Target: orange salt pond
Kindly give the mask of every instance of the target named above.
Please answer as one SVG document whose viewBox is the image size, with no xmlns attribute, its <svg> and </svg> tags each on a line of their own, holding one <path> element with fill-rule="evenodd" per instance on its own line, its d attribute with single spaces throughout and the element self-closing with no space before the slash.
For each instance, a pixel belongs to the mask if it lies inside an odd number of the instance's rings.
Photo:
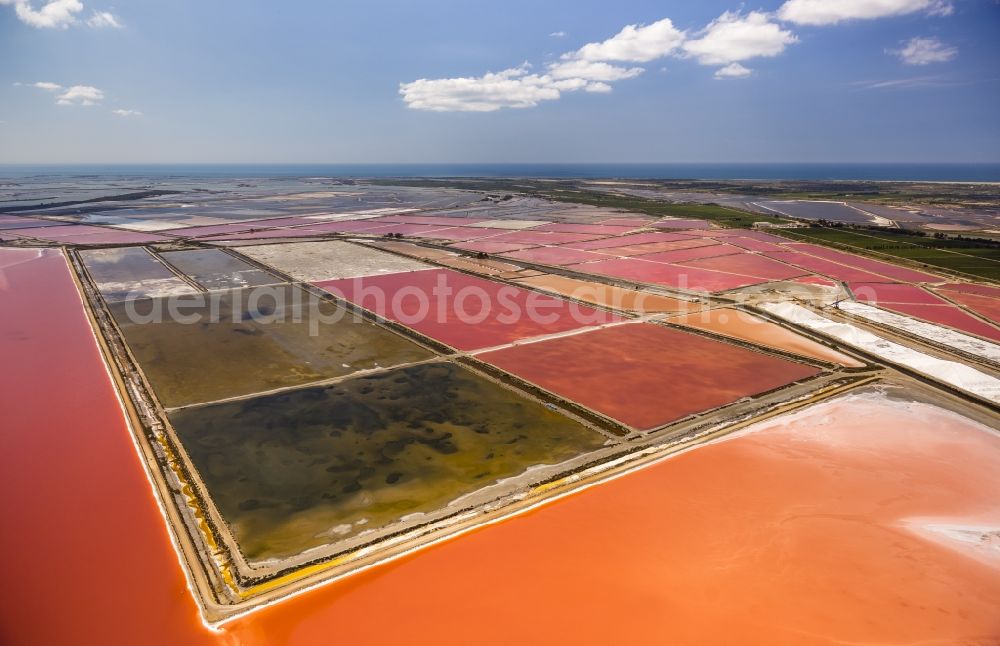
<svg viewBox="0 0 1000 646">
<path fill-rule="evenodd" d="M 956 414 L 930 405 L 892 401 L 875 393 L 850 396 L 756 426 L 757 430 L 690 451 L 509 520 L 365 572 L 231 623 L 223 629 L 239 643 L 313 644 L 318 642 L 423 644 L 510 643 L 665 644 L 997 643 L 1000 636 L 1000 557 L 987 539 L 976 542 L 977 532 L 1000 529 L 1000 437 Z M 942 527 L 971 526 L 968 541 L 952 539 Z"/>
<path fill-rule="evenodd" d="M 672 318 L 667 321 L 672 324 L 703 330 L 830 363 L 838 364 L 847 367 L 863 367 L 864 363 L 824 345 L 800 335 L 788 329 L 745 312 L 728 308 L 719 308 Z"/>
<path fill-rule="evenodd" d="M 15 644 L 218 644 L 222 645 L 364 643 L 448 644 L 549 643 L 993 643 L 1000 640 L 1000 564 L 995 547 L 1000 520 L 1000 438 L 961 416 L 930 405 L 891 400 L 875 393 L 849 396 L 758 425 L 754 430 L 682 454 L 519 516 L 311 591 L 209 631 L 202 624 L 138 458 L 65 261 L 57 250 L 0 249 L 0 326 L 9 370 L 0 374 L 0 453 L 3 457 L 0 547 L 8 556 L 0 608 L 0 642 Z"/>
<path fill-rule="evenodd" d="M 565 296 L 589 303 L 616 309 L 641 313 L 674 313 L 698 311 L 702 308 L 700 304 L 655 294 L 560 276 L 544 274 L 516 280 L 518 283 Z"/>
</svg>

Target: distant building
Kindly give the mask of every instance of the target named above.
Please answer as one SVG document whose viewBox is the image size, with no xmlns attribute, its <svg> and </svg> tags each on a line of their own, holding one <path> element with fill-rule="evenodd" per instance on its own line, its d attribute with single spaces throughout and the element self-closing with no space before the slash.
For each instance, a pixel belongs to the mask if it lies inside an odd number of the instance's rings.
<svg viewBox="0 0 1000 646">
<path fill-rule="evenodd" d="M 796 222 L 777 223 L 765 222 L 754 222 L 752 226 L 755 229 L 766 229 L 764 228 L 779 229 L 808 228 L 808 223 Z"/>
</svg>

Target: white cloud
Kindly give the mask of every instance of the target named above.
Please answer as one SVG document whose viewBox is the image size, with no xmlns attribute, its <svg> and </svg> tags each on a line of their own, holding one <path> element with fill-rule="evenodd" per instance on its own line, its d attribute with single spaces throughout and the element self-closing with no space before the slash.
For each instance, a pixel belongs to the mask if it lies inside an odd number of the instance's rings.
<svg viewBox="0 0 1000 646">
<path fill-rule="evenodd" d="M 93 105 L 104 99 L 104 92 L 92 86 L 75 85 L 67 89 L 57 97 L 57 104 L 62 105 L 71 105 L 88 106 Z"/>
<path fill-rule="evenodd" d="M 533 107 L 542 101 L 558 99 L 561 91 L 553 86 L 549 80 L 543 80 L 538 74 L 528 74 L 526 65 L 496 73 L 488 73 L 480 77 L 468 77 L 444 79 L 421 79 L 408 83 L 400 84 L 400 93 L 410 108 L 434 111 L 466 111 L 487 112 L 505 108 L 522 108 Z"/>
<path fill-rule="evenodd" d="M 773 57 L 783 52 L 787 46 L 798 41 L 794 34 L 771 20 L 768 14 L 757 12 L 751 12 L 745 15 L 727 11 L 711 23 L 698 34 L 699 38 L 688 40 L 683 44 L 683 49 L 686 54 L 695 57 L 699 63 L 706 65 L 725 65 L 757 57 Z"/>
<path fill-rule="evenodd" d="M 611 92 L 612 87 L 603 81 L 627 78 L 643 71 L 637 68 L 630 70 L 606 64 L 592 67 L 581 67 L 577 72 L 587 76 L 573 75 L 568 67 L 563 69 L 563 63 L 556 63 L 549 66 L 550 73 L 543 74 L 529 73 L 530 66 L 526 64 L 495 73 L 488 73 L 479 77 L 465 77 L 445 79 L 421 79 L 408 83 L 401 83 L 399 91 L 408 107 L 415 109 L 443 112 L 452 111 L 490 112 L 505 108 L 524 108 L 535 107 L 541 102 L 559 99 L 563 92 L 582 91 L 597 93 Z"/>
<path fill-rule="evenodd" d="M 126 117 L 137 117 L 142 116 L 143 113 L 141 111 L 130 109 L 116 109 L 111 112 L 117 116 Z"/>
<path fill-rule="evenodd" d="M 936 38 L 926 37 L 915 37 L 907 41 L 897 50 L 887 50 L 887 53 L 895 55 L 904 63 L 910 65 L 925 65 L 933 63 L 946 62 L 956 58 L 959 49 L 947 45 Z"/>
<path fill-rule="evenodd" d="M 555 38 L 562 38 L 566 36 L 568 34 L 564 31 L 557 31 L 550 33 L 549 36 Z"/>
<path fill-rule="evenodd" d="M 729 65 L 717 74 L 720 79 L 751 74 L 744 66 L 730 64 L 752 57 L 777 55 L 796 38 L 792 34 L 769 20 L 765 14 L 754 12 L 746 16 L 727 12 L 699 33 L 700 37 L 689 52 L 685 44 L 686 34 L 676 28 L 668 18 L 646 25 L 629 25 L 607 40 L 586 44 L 574 51 L 563 54 L 558 61 L 547 65 L 544 73 L 530 73 L 528 64 L 483 76 L 440 79 L 423 79 L 401 84 L 399 91 L 408 108 L 435 111 L 468 111 L 487 112 L 507 108 L 526 108 L 560 98 L 564 92 L 581 91 L 606 94 L 612 90 L 611 82 L 633 78 L 645 72 L 643 67 L 617 65 L 613 62 L 647 62 L 668 56 L 693 56 L 705 64 Z"/>
<path fill-rule="evenodd" d="M 778 17 L 782 20 L 798 24 L 811 25 L 830 25 L 844 21 L 870 19 L 902 15 L 922 11 L 932 15 L 950 15 L 954 8 L 948 0 L 788 0 L 778 9 Z"/>
<path fill-rule="evenodd" d="M 32 84 L 33 87 L 49 91 L 54 91 L 62 89 L 62 86 L 58 84 L 50 82 L 36 82 Z"/>
<path fill-rule="evenodd" d="M 749 76 L 752 74 L 752 70 L 745 67 L 739 63 L 734 62 L 717 70 L 713 76 L 717 79 L 722 79 L 741 78 Z"/>
<path fill-rule="evenodd" d="M 575 59 L 591 61 L 615 61 L 646 62 L 669 55 L 677 50 L 684 41 L 684 33 L 674 27 L 670 19 L 664 19 L 648 25 L 628 25 L 611 38 L 599 43 L 588 43 L 575 52 L 564 54 L 562 59 Z"/>
<path fill-rule="evenodd" d="M 0 0 L 0 4 L 13 5 L 17 16 L 22 22 L 37 28 L 65 28 L 76 21 L 76 14 L 83 10 L 83 4 L 78 0 L 49 0 L 36 9 L 34 3 L 30 0 Z"/>
<path fill-rule="evenodd" d="M 586 80 L 602 82 L 622 80 L 635 77 L 644 72 L 643 68 L 638 67 L 626 68 L 607 63 L 582 60 L 569 60 L 551 64 L 548 67 L 549 74 L 556 79 L 578 78 Z"/>
<path fill-rule="evenodd" d="M 87 25 L 93 28 L 108 28 L 119 29 L 123 27 L 123 25 L 114 14 L 106 11 L 94 11 L 91 16 L 87 21 Z"/>
</svg>

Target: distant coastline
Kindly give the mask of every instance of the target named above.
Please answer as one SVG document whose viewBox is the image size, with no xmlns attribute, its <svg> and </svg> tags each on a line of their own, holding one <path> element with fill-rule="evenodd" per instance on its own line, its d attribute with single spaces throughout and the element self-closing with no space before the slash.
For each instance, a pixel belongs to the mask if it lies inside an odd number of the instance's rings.
<svg viewBox="0 0 1000 646">
<path fill-rule="evenodd" d="M 951 164 L 905 163 L 687 163 L 634 163 L 586 163 L 572 164 L 540 163 L 470 164 L 102 164 L 84 165 L 80 164 L 24 165 L 0 164 L 0 178 L 46 175 L 69 176 L 212 177 L 327 177 L 360 178 L 422 177 L 427 178 L 463 177 L 579 179 L 627 179 L 756 180 L 973 182 L 980 183 L 1000 183 L 1000 163 L 959 163 Z"/>
</svg>

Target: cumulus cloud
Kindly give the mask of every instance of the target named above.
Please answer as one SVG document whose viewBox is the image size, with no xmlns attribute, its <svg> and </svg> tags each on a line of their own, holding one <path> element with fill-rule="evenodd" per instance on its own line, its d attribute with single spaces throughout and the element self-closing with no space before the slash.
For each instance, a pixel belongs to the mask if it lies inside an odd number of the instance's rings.
<svg viewBox="0 0 1000 646">
<path fill-rule="evenodd" d="M 115 109 L 111 112 L 117 116 L 126 117 L 137 117 L 142 116 L 143 113 L 141 111 L 130 109 Z"/>
<path fill-rule="evenodd" d="M 621 80 L 636 77 L 644 71 L 642 67 L 635 67 L 627 68 L 614 65 L 608 63 L 583 60 L 568 60 L 548 65 L 548 73 L 555 79 L 577 78 L 592 81 L 604 82 Z"/>
<path fill-rule="evenodd" d="M 566 36 L 567 35 L 565 31 L 557 31 L 550 33 L 549 36 L 555 38 L 562 38 Z"/>
<path fill-rule="evenodd" d="M 114 14 L 106 11 L 94 11 L 91 16 L 87 21 L 87 25 L 93 28 L 106 28 L 119 29 L 123 27 L 122 23 L 118 19 Z"/>
<path fill-rule="evenodd" d="M 28 86 L 54 93 L 57 105 L 74 106 L 92 106 L 101 102 L 105 97 L 104 92 L 96 87 L 85 85 L 75 85 L 68 87 L 52 82 L 44 81 L 40 81 L 27 84 L 15 81 L 14 86 Z M 140 111 L 129 109 L 113 109 L 112 113 L 124 117 L 135 117 L 143 115 Z"/>
<path fill-rule="evenodd" d="M 861 20 L 903 15 L 921 11 L 933 15 L 950 15 L 953 11 L 953 6 L 946 0 L 788 0 L 778 9 L 778 17 L 784 21 L 806 25 L 829 25 L 851 20 Z"/>
<path fill-rule="evenodd" d="M 541 102 L 559 99 L 566 92 L 581 91 L 593 93 L 609 93 L 612 89 L 610 83 L 635 77 L 644 71 L 642 67 L 614 65 L 617 61 L 643 62 L 664 56 L 676 50 L 683 41 L 683 34 L 674 28 L 670 20 L 665 19 L 649 25 L 628 25 L 613 37 L 602 42 L 588 44 L 573 52 L 563 54 L 558 61 L 547 65 L 545 73 L 531 73 L 528 64 L 481 76 L 440 79 L 423 79 L 401 84 L 399 91 L 408 107 L 421 110 L 490 112 L 504 108 L 533 108 Z"/>
<path fill-rule="evenodd" d="M 798 41 L 797 35 L 780 22 L 815 25 L 833 24 L 848 20 L 870 19 L 919 12 L 943 15 L 953 10 L 949 0 L 786 0 L 776 13 L 760 11 L 726 11 L 702 29 L 689 31 L 678 29 L 668 17 L 649 24 L 630 24 L 606 40 L 589 43 L 561 55 L 557 62 L 546 64 L 544 72 L 532 73 L 528 64 L 478 76 L 419 80 L 400 84 L 399 91 L 408 107 L 419 110 L 488 112 L 506 108 L 526 108 L 560 98 L 564 92 L 579 91 L 603 93 L 612 91 L 612 83 L 633 78 L 643 73 L 644 67 L 635 65 L 670 57 L 694 60 L 703 65 L 716 66 L 715 79 L 732 79 L 750 77 L 754 72 L 742 63 L 751 59 L 776 57 Z M 910 64 L 924 64 L 952 59 L 958 51 L 931 39 L 913 39 L 895 54 Z M 551 37 L 564 37 L 566 32 L 552 32 Z"/>
<path fill-rule="evenodd" d="M 57 96 L 57 104 L 64 105 L 90 106 L 100 102 L 104 97 L 104 92 L 94 86 L 75 85 L 70 87 Z"/>
<path fill-rule="evenodd" d="M 724 79 L 741 78 L 749 76 L 752 74 L 752 70 L 740 64 L 735 62 L 718 69 L 713 76 L 717 79 Z"/>
<path fill-rule="evenodd" d="M 679 48 L 684 40 L 684 33 L 674 27 L 670 19 L 664 19 L 648 25 L 628 25 L 610 39 L 597 43 L 588 43 L 575 52 L 564 54 L 563 59 L 575 59 L 591 61 L 613 61 L 646 62 L 669 55 Z"/>
<path fill-rule="evenodd" d="M 76 21 L 76 14 L 83 10 L 83 4 L 78 0 L 48 0 L 37 7 L 31 0 L 0 0 L 0 4 L 13 5 L 17 16 L 22 22 L 37 28 L 65 28 Z"/>
<path fill-rule="evenodd" d="M 40 4 L 35 0 L 0 0 L 0 5 L 12 5 L 18 18 L 23 22 L 37 28 L 57 28 L 64 29 L 77 22 L 77 15 L 85 8 L 80 0 L 43 0 Z M 122 28 L 123 24 L 112 12 L 95 10 L 86 21 L 87 25 L 94 28 Z"/>
<path fill-rule="evenodd" d="M 794 34 L 772 21 L 767 14 L 760 12 L 751 12 L 745 15 L 727 11 L 701 31 L 698 38 L 687 40 L 683 45 L 683 50 L 687 55 L 695 57 L 699 63 L 706 65 L 725 65 L 758 57 L 772 57 L 781 54 L 788 45 L 795 43 L 798 39 Z"/>
<path fill-rule="evenodd" d="M 535 106 L 542 101 L 558 99 L 561 92 L 536 74 L 528 74 L 526 65 L 494 73 L 488 73 L 479 77 L 465 77 L 445 79 L 421 79 L 408 83 L 400 83 L 400 93 L 410 108 L 434 111 L 464 111 L 487 112 L 505 108 L 526 108 Z"/>
<path fill-rule="evenodd" d="M 887 52 L 896 56 L 904 63 L 910 65 L 925 65 L 933 63 L 946 62 L 955 58 L 959 52 L 957 48 L 947 45 L 936 38 L 928 37 L 915 37 L 904 43 L 900 49 L 892 50 L 887 50 Z"/>
<path fill-rule="evenodd" d="M 603 93 L 611 91 L 611 86 L 603 81 L 624 78 L 639 72 L 609 65 L 580 70 L 587 77 L 570 74 L 570 69 L 561 69 L 562 63 L 550 65 L 550 72 L 545 74 L 530 73 L 530 68 L 528 64 L 494 73 L 488 73 L 482 76 L 444 79 L 421 79 L 408 83 L 401 83 L 399 91 L 409 108 L 441 112 L 450 111 L 492 112 L 504 108 L 527 108 L 537 106 L 540 102 L 559 99 L 563 92 L 581 91 Z"/>
</svg>

